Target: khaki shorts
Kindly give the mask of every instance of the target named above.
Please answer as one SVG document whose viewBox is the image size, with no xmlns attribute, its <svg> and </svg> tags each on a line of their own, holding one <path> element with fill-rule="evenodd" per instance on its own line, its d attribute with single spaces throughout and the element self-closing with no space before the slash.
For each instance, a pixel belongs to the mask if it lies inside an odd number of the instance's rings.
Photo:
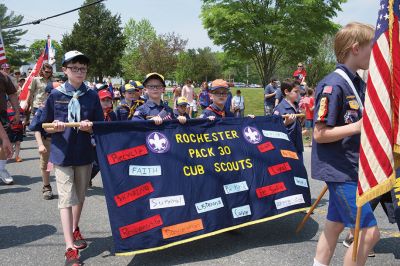
<svg viewBox="0 0 400 266">
<path fill-rule="evenodd" d="M 51 142 L 51 138 L 46 138 L 46 139 L 42 137 L 42 141 L 47 151 L 46 153 L 42 154 L 40 154 L 40 166 L 41 170 L 47 170 L 48 161 L 49 161 L 50 150 Z"/>
<path fill-rule="evenodd" d="M 58 208 L 60 209 L 75 206 L 79 204 L 84 202 L 86 193 L 91 175 L 92 168 L 92 164 L 86 164 L 88 165 L 76 166 L 71 166 L 65 167 L 54 165 L 56 181 L 57 185 L 58 197 Z"/>
</svg>

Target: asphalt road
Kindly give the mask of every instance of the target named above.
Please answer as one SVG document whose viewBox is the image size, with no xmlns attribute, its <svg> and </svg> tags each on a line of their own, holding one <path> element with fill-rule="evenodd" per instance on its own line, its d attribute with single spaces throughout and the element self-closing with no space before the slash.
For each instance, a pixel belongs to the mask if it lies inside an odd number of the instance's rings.
<svg viewBox="0 0 400 266">
<path fill-rule="evenodd" d="M 156 252 L 134 256 L 113 256 L 113 244 L 102 186 L 101 177 L 97 176 L 94 181 L 94 188 L 89 190 L 80 225 L 82 233 L 89 243 L 88 247 L 80 253 L 85 265 L 245 265 L 312 265 L 316 244 L 322 228 L 326 213 L 327 202 L 326 195 L 299 236 L 293 232 L 304 214 L 296 214 L 238 230 L 233 233 L 226 233 Z M 31 133 L 22 145 L 21 157 L 25 160 L 19 164 L 11 160 L 6 167 L 14 177 L 15 184 L 10 186 L 0 184 L 0 265 L 63 265 L 65 249 L 56 199 L 48 201 L 41 199 L 41 190 L 42 186 L 37 149 Z M 379 206 L 376 213 L 381 233 L 381 239 L 375 248 L 376 257 L 368 259 L 367 265 L 400 265 L 400 235 L 396 226 L 388 223 L 387 218 Z M 331 265 L 342 265 L 342 259 L 346 248 L 340 243 L 345 236 L 344 232 L 339 240 Z M 312 197 L 314 200 L 323 188 L 324 183 L 310 180 Z M 306 148 L 304 156 L 308 172 L 310 163 L 310 148 Z M 52 176 L 52 184 L 55 191 L 54 175 Z"/>
</svg>

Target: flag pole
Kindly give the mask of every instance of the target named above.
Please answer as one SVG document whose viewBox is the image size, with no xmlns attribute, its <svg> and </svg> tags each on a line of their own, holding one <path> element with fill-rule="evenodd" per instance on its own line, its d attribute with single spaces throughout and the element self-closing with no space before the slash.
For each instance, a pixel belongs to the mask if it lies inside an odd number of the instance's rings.
<svg viewBox="0 0 400 266">
<path fill-rule="evenodd" d="M 296 234 L 298 234 L 302 229 L 312 213 L 313 213 L 314 210 L 319 203 L 322 198 L 325 194 L 328 189 L 328 186 L 326 185 L 321 192 L 318 197 L 309 210 L 306 215 L 303 219 L 299 224 L 296 229 Z"/>
<path fill-rule="evenodd" d="M 361 212 L 362 208 L 361 207 L 357 207 L 357 212 L 355 228 L 353 246 L 352 259 L 355 263 L 357 261 L 358 245 L 359 240 L 360 222 Z"/>
</svg>

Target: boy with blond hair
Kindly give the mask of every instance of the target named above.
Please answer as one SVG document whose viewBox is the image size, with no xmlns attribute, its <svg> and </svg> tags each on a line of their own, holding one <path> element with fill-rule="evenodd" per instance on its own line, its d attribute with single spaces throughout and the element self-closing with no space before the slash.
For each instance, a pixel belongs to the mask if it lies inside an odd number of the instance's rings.
<svg viewBox="0 0 400 266">
<path fill-rule="evenodd" d="M 346 226 L 354 231 L 357 210 L 356 201 L 360 139 L 362 120 L 362 109 L 365 93 L 365 84 L 355 71 L 362 69 L 368 69 L 374 34 L 374 30 L 370 25 L 354 22 L 343 27 L 335 36 L 334 48 L 338 64 L 335 71 L 324 78 L 318 85 L 316 89 L 315 100 L 314 127 L 311 172 L 313 178 L 326 182 L 329 190 L 329 203 L 327 217 L 324 230 L 319 239 L 314 260 L 314 265 L 329 265 L 335 249 L 340 234 Z M 352 244 L 345 254 L 343 265 L 365 265 L 368 254 L 379 240 L 380 236 L 376 220 L 370 205 L 366 204 L 362 208 L 362 213 L 360 221 L 360 237 L 357 262 L 352 262 Z"/>
</svg>

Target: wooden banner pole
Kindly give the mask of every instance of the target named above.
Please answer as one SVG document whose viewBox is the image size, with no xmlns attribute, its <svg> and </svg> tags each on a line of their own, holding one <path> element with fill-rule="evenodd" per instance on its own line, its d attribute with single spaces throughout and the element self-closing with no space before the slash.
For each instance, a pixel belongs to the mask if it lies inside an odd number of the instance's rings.
<svg viewBox="0 0 400 266">
<path fill-rule="evenodd" d="M 352 259 L 355 263 L 357 261 L 358 245 L 359 240 L 360 222 L 361 212 L 362 208 L 360 207 L 358 207 L 357 210 L 356 222 L 355 227 L 354 237 L 353 246 Z"/>
</svg>

